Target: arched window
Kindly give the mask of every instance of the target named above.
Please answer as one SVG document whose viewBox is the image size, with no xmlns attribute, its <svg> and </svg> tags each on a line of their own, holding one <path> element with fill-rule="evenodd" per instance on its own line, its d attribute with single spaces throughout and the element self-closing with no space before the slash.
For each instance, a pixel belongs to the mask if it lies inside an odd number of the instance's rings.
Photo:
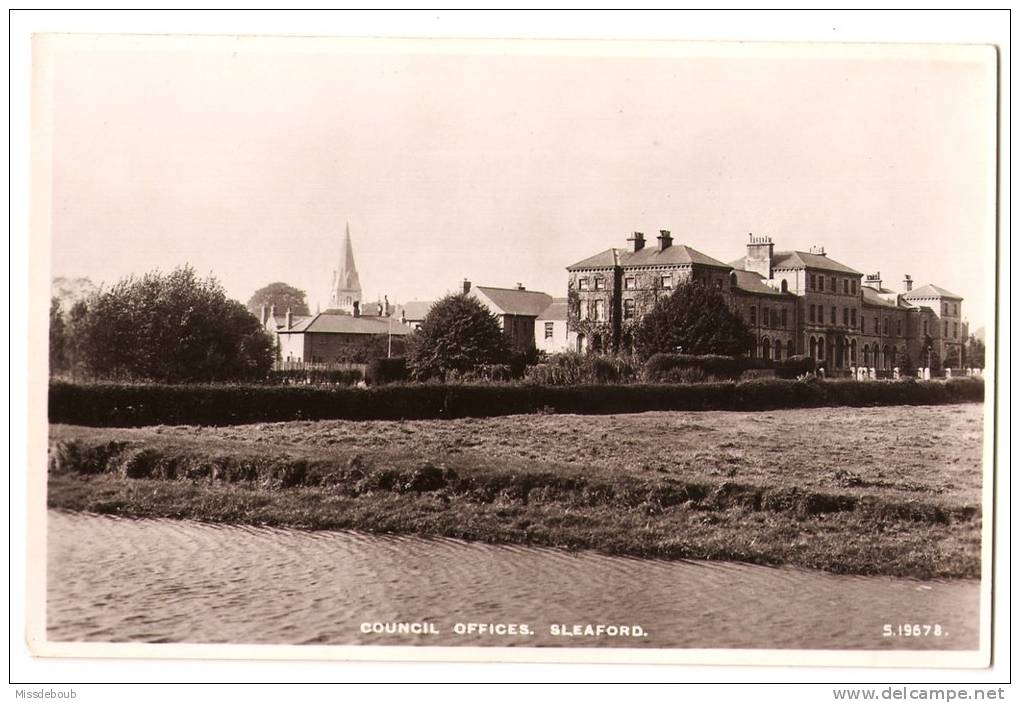
<svg viewBox="0 0 1020 703">
<path fill-rule="evenodd" d="M 823 337 L 818 337 L 818 345 L 817 349 L 818 353 L 817 359 L 824 361 L 825 359 L 825 341 Z"/>
<path fill-rule="evenodd" d="M 892 369 L 892 364 L 890 347 L 886 346 L 882 350 L 882 362 L 881 367 L 885 369 Z"/>
<path fill-rule="evenodd" d="M 774 343 L 774 359 L 779 361 L 782 357 L 782 343 L 780 339 L 776 339 Z"/>
<path fill-rule="evenodd" d="M 872 366 L 871 361 L 871 356 L 870 347 L 867 343 L 863 347 L 863 357 L 864 365 L 868 367 Z"/>
<path fill-rule="evenodd" d="M 586 339 L 584 334 L 577 334 L 576 349 L 578 353 L 582 353 L 586 351 Z"/>
<path fill-rule="evenodd" d="M 730 277 L 730 281 L 731 287 L 737 287 L 737 277 L 736 273 L 731 272 Z"/>
<path fill-rule="evenodd" d="M 784 293 L 788 292 L 788 284 L 787 282 L 784 278 L 781 282 L 781 291 Z"/>
<path fill-rule="evenodd" d="M 761 358 L 767 360 L 771 358 L 771 348 L 770 341 L 768 337 L 763 337 L 761 341 Z"/>
<path fill-rule="evenodd" d="M 852 339 L 850 343 L 850 361 L 852 365 L 857 365 L 857 344 L 856 339 Z"/>
</svg>

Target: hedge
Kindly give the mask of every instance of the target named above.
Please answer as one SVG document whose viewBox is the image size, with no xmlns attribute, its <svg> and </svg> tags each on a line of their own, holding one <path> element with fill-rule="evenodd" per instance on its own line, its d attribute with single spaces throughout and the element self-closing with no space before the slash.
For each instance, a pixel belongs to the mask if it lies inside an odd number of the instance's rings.
<svg viewBox="0 0 1020 703">
<path fill-rule="evenodd" d="M 363 375 L 360 369 L 316 369 L 294 369 L 274 370 L 269 372 L 268 382 L 275 384 L 299 384 L 303 383 L 319 385 L 337 385 L 352 386 L 363 380 Z"/>
<path fill-rule="evenodd" d="M 668 410 L 758 410 L 829 406 L 926 405 L 983 401 L 984 387 L 982 379 L 966 378 L 947 381 L 873 381 L 765 380 L 695 384 L 552 386 L 528 384 L 488 385 L 450 384 L 389 385 L 366 388 L 246 385 L 177 385 L 77 384 L 55 381 L 49 387 L 49 421 L 88 426 L 140 426 L 160 424 L 225 425 L 275 421 L 332 419 L 365 420 L 428 419 L 496 416 L 534 412 L 604 414 Z"/>
</svg>

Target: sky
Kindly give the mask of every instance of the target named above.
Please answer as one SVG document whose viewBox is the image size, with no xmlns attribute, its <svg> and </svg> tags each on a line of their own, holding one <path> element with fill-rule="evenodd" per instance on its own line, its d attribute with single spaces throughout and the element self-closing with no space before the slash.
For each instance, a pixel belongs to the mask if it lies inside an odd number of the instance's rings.
<svg viewBox="0 0 1020 703">
<path fill-rule="evenodd" d="M 822 245 L 831 257 L 866 274 L 880 271 L 886 286 L 899 290 L 904 273 L 961 294 L 972 331 L 992 318 L 984 309 L 993 297 L 990 254 L 995 234 L 995 57 L 989 48 L 825 46 L 544 43 L 511 45 L 232 39 L 172 42 L 161 38 L 95 38 L 51 43 L 52 150 L 52 274 L 109 283 L 129 275 L 190 264 L 201 274 L 213 274 L 242 303 L 267 282 L 282 281 L 307 291 L 312 309 L 326 302 L 346 223 L 350 229 L 365 300 L 429 300 L 458 288 L 464 278 L 481 285 L 514 286 L 566 296 L 566 266 L 610 247 L 626 247 L 630 232 L 669 229 L 679 242 L 726 262 L 743 256 L 749 232 L 771 235 L 778 251 Z"/>
</svg>

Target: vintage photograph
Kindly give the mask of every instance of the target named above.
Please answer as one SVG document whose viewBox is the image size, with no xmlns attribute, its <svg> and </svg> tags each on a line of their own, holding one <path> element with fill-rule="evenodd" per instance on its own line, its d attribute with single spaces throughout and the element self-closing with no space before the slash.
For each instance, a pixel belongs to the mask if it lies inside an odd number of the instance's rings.
<svg viewBox="0 0 1020 703">
<path fill-rule="evenodd" d="M 31 471 L 37 601 L 28 641 L 38 655 L 131 655 L 187 657 L 183 645 L 271 646 L 292 657 L 553 658 L 749 662 L 766 650 L 775 662 L 988 666 L 990 652 L 991 465 L 995 318 L 997 53 L 987 46 L 129 36 L 37 35 L 33 41 L 33 241 L 46 278 L 46 452 Z"/>
</svg>

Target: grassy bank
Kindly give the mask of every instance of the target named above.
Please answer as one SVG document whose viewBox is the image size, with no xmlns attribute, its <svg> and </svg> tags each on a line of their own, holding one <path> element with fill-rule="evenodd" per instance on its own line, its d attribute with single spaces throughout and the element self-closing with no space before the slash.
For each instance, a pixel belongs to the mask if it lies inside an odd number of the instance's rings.
<svg viewBox="0 0 1020 703">
<path fill-rule="evenodd" d="M 844 573 L 929 577 L 977 577 L 980 565 L 980 488 L 981 404 L 936 407 L 826 408 L 759 413 L 669 412 L 607 416 L 532 415 L 501 419 L 400 422 L 303 422 L 216 428 L 168 427 L 101 429 L 56 425 L 51 428 L 49 506 L 130 516 L 187 518 L 220 522 L 449 536 L 482 541 L 594 549 L 640 557 L 722 559 L 767 564 L 790 564 Z"/>
<path fill-rule="evenodd" d="M 983 401 L 984 389 L 982 379 L 968 378 L 945 381 L 860 382 L 845 380 L 779 380 L 686 384 L 558 386 L 519 384 L 416 384 L 359 388 L 217 385 L 205 386 L 51 382 L 49 389 L 49 418 L 51 422 L 93 426 L 129 427 L 168 424 L 228 425 L 261 422 L 338 419 L 357 420 L 414 420 L 504 416 L 530 413 L 609 414 L 657 411 L 756 410 L 842 406 L 932 405 Z"/>
</svg>

